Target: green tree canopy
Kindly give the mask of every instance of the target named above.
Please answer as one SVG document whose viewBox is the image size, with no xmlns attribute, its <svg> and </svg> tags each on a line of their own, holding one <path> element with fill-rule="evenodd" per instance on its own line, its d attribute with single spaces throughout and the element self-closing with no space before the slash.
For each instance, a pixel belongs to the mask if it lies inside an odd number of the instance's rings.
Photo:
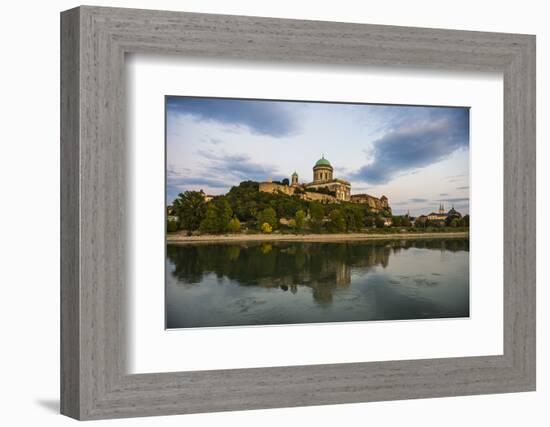
<svg viewBox="0 0 550 427">
<path fill-rule="evenodd" d="M 342 232 L 346 231 L 346 224 L 343 213 L 340 209 L 334 209 L 330 212 L 329 217 L 330 218 L 329 227 L 330 231 L 335 232 Z"/>
<path fill-rule="evenodd" d="M 324 207 L 320 203 L 316 202 L 311 202 L 309 207 L 310 211 L 311 224 L 313 231 L 317 233 L 321 231 L 325 214 Z"/>
<path fill-rule="evenodd" d="M 376 228 L 383 228 L 385 225 L 384 218 L 380 216 L 377 216 L 374 221 L 375 223 Z"/>
<path fill-rule="evenodd" d="M 227 232 L 229 229 L 229 222 L 231 221 L 233 213 L 228 201 L 225 197 L 221 197 L 215 199 L 208 203 L 205 216 L 201 222 L 199 228 L 201 232 L 215 234 Z"/>
<path fill-rule="evenodd" d="M 259 212 L 258 217 L 257 215 L 258 226 L 261 228 L 265 222 L 266 223 L 269 224 L 272 229 L 275 229 L 277 226 L 277 218 L 275 210 L 271 207 L 268 207 Z"/>
<path fill-rule="evenodd" d="M 240 232 L 241 226 L 241 224 L 237 217 L 233 217 L 229 222 L 228 227 L 228 231 L 232 233 L 236 233 Z"/>
<path fill-rule="evenodd" d="M 364 217 L 365 211 L 360 205 L 352 204 L 347 204 L 343 206 L 342 210 L 347 227 L 348 231 L 360 231 L 364 226 Z"/>
<path fill-rule="evenodd" d="M 400 216 L 392 216 L 392 224 L 393 226 L 398 227 L 402 226 L 403 218 Z"/>
<path fill-rule="evenodd" d="M 206 212 L 206 204 L 203 193 L 195 191 L 187 191 L 183 193 L 180 193 L 173 203 L 173 207 L 174 213 L 178 218 L 179 223 L 177 228 L 192 231 L 193 231 L 198 229 L 202 220 L 205 218 Z"/>
<path fill-rule="evenodd" d="M 294 222 L 295 220 L 295 226 L 297 230 L 302 230 L 304 226 L 305 222 L 305 212 L 302 210 L 298 210 L 295 215 Z"/>
</svg>

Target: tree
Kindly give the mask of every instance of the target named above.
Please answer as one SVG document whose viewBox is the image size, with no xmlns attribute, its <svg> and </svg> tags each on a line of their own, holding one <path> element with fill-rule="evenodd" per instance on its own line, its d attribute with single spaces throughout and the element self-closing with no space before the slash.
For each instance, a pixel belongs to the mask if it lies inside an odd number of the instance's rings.
<svg viewBox="0 0 550 427">
<path fill-rule="evenodd" d="M 329 225 L 330 230 L 333 232 L 342 232 L 346 230 L 346 223 L 344 217 L 341 210 L 339 209 L 334 209 L 330 212 L 329 216 L 330 220 Z"/>
<path fill-rule="evenodd" d="M 298 210 L 295 215 L 294 222 L 295 220 L 295 225 L 296 229 L 300 231 L 301 230 L 303 229 L 305 222 L 305 212 L 302 210 Z"/>
<path fill-rule="evenodd" d="M 343 205 L 343 213 L 344 217 L 347 227 L 348 231 L 359 231 L 363 228 L 364 224 L 364 210 L 359 206 L 351 204 Z"/>
<path fill-rule="evenodd" d="M 218 208 L 219 212 L 219 232 L 224 232 L 228 231 L 229 227 L 229 223 L 233 216 L 233 212 L 230 205 L 228 200 L 224 196 L 213 201 Z"/>
<path fill-rule="evenodd" d="M 312 229 L 316 232 L 320 232 L 322 228 L 323 221 L 325 213 L 324 208 L 320 203 L 316 202 L 311 202 L 310 207 L 310 213 Z"/>
<path fill-rule="evenodd" d="M 178 222 L 175 220 L 168 220 L 167 223 L 167 232 L 174 232 L 178 230 Z"/>
<path fill-rule="evenodd" d="M 174 214 L 178 217 L 179 221 L 178 228 L 190 231 L 197 230 L 199 227 L 201 222 L 205 217 L 207 204 L 204 198 L 204 193 L 195 191 L 187 191 L 183 193 L 180 193 L 173 203 Z"/>
<path fill-rule="evenodd" d="M 229 222 L 228 227 L 228 231 L 232 233 L 236 233 L 240 232 L 241 226 L 241 224 L 237 217 L 233 217 Z"/>
<path fill-rule="evenodd" d="M 374 224 L 374 217 L 369 215 L 370 216 L 365 217 L 364 220 L 364 226 L 367 227 L 372 227 Z"/>
<path fill-rule="evenodd" d="M 269 223 L 265 222 L 261 225 L 261 229 L 262 233 L 266 234 L 270 234 L 272 231 L 272 227 Z"/>
<path fill-rule="evenodd" d="M 209 203 L 207 207 L 205 218 L 201 221 L 199 229 L 200 229 L 201 233 L 213 233 L 211 234 L 219 233 L 219 211 L 217 207 L 216 207 L 214 203 Z"/>
<path fill-rule="evenodd" d="M 282 181 L 282 184 L 288 186 L 289 186 L 290 183 L 288 178 L 284 178 Z"/>
<path fill-rule="evenodd" d="M 398 227 L 402 226 L 403 218 L 400 216 L 393 216 L 392 219 L 392 225 L 396 227 Z"/>
<path fill-rule="evenodd" d="M 383 219 L 381 216 L 377 216 L 374 221 L 375 223 L 376 228 L 383 228 L 385 225 L 384 217 Z"/>
<path fill-rule="evenodd" d="M 459 222 L 457 218 L 455 217 L 450 220 L 448 225 L 451 227 L 455 228 L 459 226 Z"/>
<path fill-rule="evenodd" d="M 412 224 L 410 218 L 408 216 L 404 216 L 406 217 L 403 217 L 402 224 L 403 227 L 411 227 Z"/>
<path fill-rule="evenodd" d="M 422 215 L 418 217 L 417 218 L 415 221 L 415 228 L 426 228 L 427 226 L 427 217 Z"/>
<path fill-rule="evenodd" d="M 275 229 L 277 225 L 277 218 L 275 210 L 271 207 L 269 207 L 264 209 L 259 213 L 257 217 L 258 225 L 263 228 L 263 224 L 266 223 L 270 225 L 271 229 Z"/>
<path fill-rule="evenodd" d="M 229 222 L 231 221 L 233 213 L 228 201 L 223 196 L 208 203 L 206 213 L 204 218 L 201 222 L 199 228 L 201 232 L 214 234 L 219 233 L 227 232 L 229 227 Z"/>
<path fill-rule="evenodd" d="M 464 222 L 464 226 L 467 227 L 469 227 L 470 218 L 469 214 L 466 214 L 463 218 Z"/>
</svg>

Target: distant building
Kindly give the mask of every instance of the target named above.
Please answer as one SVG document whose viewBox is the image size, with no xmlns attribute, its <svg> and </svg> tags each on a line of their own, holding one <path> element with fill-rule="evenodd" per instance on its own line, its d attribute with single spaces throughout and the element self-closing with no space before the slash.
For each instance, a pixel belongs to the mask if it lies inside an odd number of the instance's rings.
<svg viewBox="0 0 550 427">
<path fill-rule="evenodd" d="M 455 210 L 453 205 L 449 211 L 445 211 L 444 205 L 441 203 L 437 212 L 432 212 L 426 215 L 422 215 L 417 218 L 417 221 L 434 221 L 445 222 L 449 221 L 454 218 L 458 219 L 462 218 L 461 213 Z"/>
<path fill-rule="evenodd" d="M 215 196 L 211 195 L 209 195 L 205 194 L 203 190 L 201 188 L 200 192 L 203 197 L 204 201 L 207 202 L 208 202 L 214 199 Z"/>
<path fill-rule="evenodd" d="M 259 190 L 263 192 L 275 193 L 280 192 L 290 195 L 297 195 L 306 200 L 314 200 L 324 202 L 351 202 L 368 204 L 371 209 L 375 211 L 389 208 L 388 198 L 383 196 L 379 199 L 373 196 L 366 194 L 351 195 L 351 183 L 343 179 L 334 177 L 332 164 L 323 156 L 313 165 L 313 181 L 308 183 L 299 183 L 299 177 L 295 171 L 291 176 L 290 185 L 286 185 L 279 183 L 275 183 L 270 180 L 259 184 Z"/>
<path fill-rule="evenodd" d="M 430 220 L 436 221 L 440 220 L 444 220 L 443 221 L 447 219 L 447 214 L 444 209 L 444 205 L 440 203 L 439 210 L 436 212 L 432 212 L 426 215 L 427 219 Z"/>
</svg>

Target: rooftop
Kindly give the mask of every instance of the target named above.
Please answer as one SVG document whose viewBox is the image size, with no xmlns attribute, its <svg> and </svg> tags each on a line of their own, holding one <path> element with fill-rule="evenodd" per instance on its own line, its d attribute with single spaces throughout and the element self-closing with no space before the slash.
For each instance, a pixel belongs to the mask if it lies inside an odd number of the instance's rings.
<svg viewBox="0 0 550 427">
<path fill-rule="evenodd" d="M 324 158 L 324 154 L 321 159 L 320 159 L 316 162 L 315 166 L 328 166 L 332 167 L 330 163 L 327 159 Z"/>
</svg>

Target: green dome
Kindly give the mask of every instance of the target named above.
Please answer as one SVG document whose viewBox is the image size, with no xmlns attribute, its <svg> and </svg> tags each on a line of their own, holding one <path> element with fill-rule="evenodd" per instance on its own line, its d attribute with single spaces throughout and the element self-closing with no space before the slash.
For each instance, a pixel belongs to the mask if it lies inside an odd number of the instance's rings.
<svg viewBox="0 0 550 427">
<path fill-rule="evenodd" d="M 331 166 L 330 162 L 326 159 L 325 160 L 324 156 L 316 162 L 315 166 Z"/>
</svg>

